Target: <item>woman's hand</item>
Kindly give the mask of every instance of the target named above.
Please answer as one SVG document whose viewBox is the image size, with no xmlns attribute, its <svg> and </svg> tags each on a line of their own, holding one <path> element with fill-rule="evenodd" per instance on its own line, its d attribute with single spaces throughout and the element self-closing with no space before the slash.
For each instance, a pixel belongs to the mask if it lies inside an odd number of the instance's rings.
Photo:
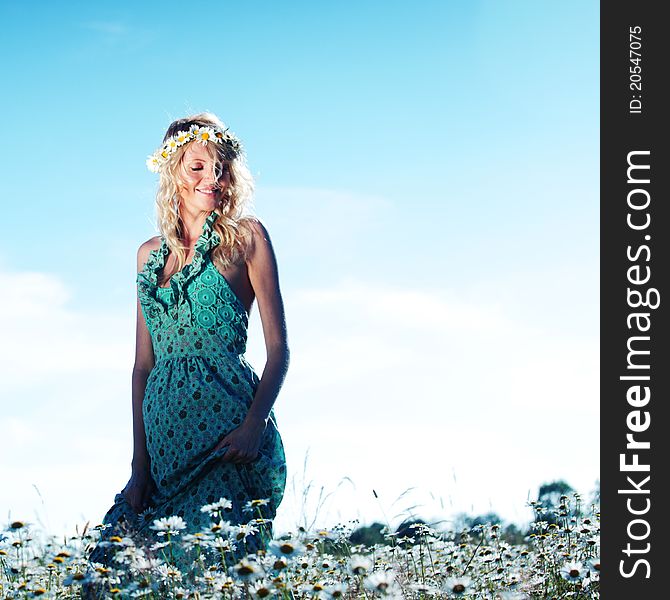
<svg viewBox="0 0 670 600">
<path fill-rule="evenodd" d="M 122 493 L 135 513 L 139 513 L 147 508 L 152 493 L 156 490 L 156 486 L 148 468 L 144 469 L 133 469 L 132 474 L 130 479 L 122 491 Z"/>
<path fill-rule="evenodd" d="M 234 429 L 221 439 L 215 448 L 217 450 L 224 447 L 228 447 L 224 455 L 221 460 L 224 462 L 241 463 L 250 463 L 257 459 L 261 443 L 262 435 L 266 426 L 266 420 L 245 420 L 241 425 Z"/>
</svg>

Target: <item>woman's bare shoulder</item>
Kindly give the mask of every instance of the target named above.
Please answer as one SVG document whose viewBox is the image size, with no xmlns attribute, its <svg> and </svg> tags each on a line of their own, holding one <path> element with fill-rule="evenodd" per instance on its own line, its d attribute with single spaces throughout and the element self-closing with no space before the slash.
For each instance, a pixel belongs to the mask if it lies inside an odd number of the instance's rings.
<svg viewBox="0 0 670 600">
<path fill-rule="evenodd" d="M 137 256 L 137 266 L 139 272 L 148 259 L 150 252 L 156 250 L 160 247 L 160 236 L 155 236 L 144 242 L 139 246 Z"/>
<path fill-rule="evenodd" d="M 245 217 L 242 222 L 251 234 L 255 242 L 265 239 L 269 239 L 269 234 L 266 225 L 262 222 L 260 218 L 254 215 Z"/>
<path fill-rule="evenodd" d="M 245 215 L 239 222 L 239 224 L 244 231 L 247 248 L 247 261 L 255 255 L 258 246 L 268 242 L 269 236 L 267 229 L 262 221 L 256 215 Z"/>
</svg>

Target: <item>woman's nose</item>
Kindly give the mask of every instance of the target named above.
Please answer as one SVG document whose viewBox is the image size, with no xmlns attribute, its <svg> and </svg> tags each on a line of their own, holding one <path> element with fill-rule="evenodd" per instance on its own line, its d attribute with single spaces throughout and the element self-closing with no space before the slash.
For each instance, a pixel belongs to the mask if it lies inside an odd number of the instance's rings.
<svg viewBox="0 0 670 600">
<path fill-rule="evenodd" d="M 198 184 L 198 186 L 203 187 L 216 187 L 217 184 L 215 179 L 213 177 L 209 176 L 203 176 L 200 180 Z"/>
</svg>

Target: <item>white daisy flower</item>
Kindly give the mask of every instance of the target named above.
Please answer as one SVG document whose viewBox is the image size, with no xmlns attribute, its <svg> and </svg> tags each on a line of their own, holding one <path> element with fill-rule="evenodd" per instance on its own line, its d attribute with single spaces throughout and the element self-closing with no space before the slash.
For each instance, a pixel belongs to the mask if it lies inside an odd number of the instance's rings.
<svg viewBox="0 0 670 600">
<path fill-rule="evenodd" d="M 150 546 L 150 550 L 154 551 L 159 550 L 165 547 L 170 545 L 170 542 L 157 542 Z"/>
<path fill-rule="evenodd" d="M 166 142 L 164 146 L 171 152 L 174 152 L 179 146 L 179 145 L 177 141 L 174 137 L 170 137 Z"/>
<path fill-rule="evenodd" d="M 368 572 L 372 568 L 373 564 L 371 560 L 367 557 L 363 555 L 352 555 L 349 559 L 348 564 L 348 568 L 351 573 L 355 575 L 362 575 Z"/>
<path fill-rule="evenodd" d="M 258 532 L 258 528 L 248 523 L 246 524 L 242 524 L 232 527 L 236 531 L 235 538 L 238 540 L 245 539 L 250 536 Z"/>
<path fill-rule="evenodd" d="M 138 559 L 144 557 L 144 553 L 142 549 L 131 546 L 116 551 L 114 555 L 114 560 L 119 563 L 124 564 L 131 564 L 135 563 Z"/>
<path fill-rule="evenodd" d="M 328 585 L 324 591 L 323 596 L 329 600 L 333 599 L 343 598 L 348 590 L 348 587 L 343 583 L 336 583 L 334 584 Z"/>
<path fill-rule="evenodd" d="M 151 155 L 147 158 L 146 163 L 146 165 L 148 169 L 152 172 L 156 173 L 158 172 L 160 168 L 160 164 L 157 156 L 155 155 Z"/>
<path fill-rule="evenodd" d="M 222 536 L 232 537 L 238 534 L 238 527 L 225 520 L 212 522 L 212 523 L 209 527 L 208 532 L 215 535 Z"/>
<path fill-rule="evenodd" d="M 263 506 L 269 504 L 269 499 L 254 499 L 246 502 L 243 508 L 243 511 L 248 512 L 252 512 L 255 508 L 259 506 Z"/>
<path fill-rule="evenodd" d="M 305 549 L 303 544 L 298 539 L 290 539 L 286 540 L 273 540 L 269 543 L 268 548 L 271 553 L 277 557 L 286 558 L 294 556 L 303 553 Z"/>
<path fill-rule="evenodd" d="M 278 591 L 271 583 L 264 579 L 262 579 L 257 582 L 249 586 L 249 592 L 253 598 L 260 598 L 258 599 L 266 598 L 275 595 Z"/>
<path fill-rule="evenodd" d="M 220 500 L 211 504 L 203 505 L 200 510 L 205 513 L 209 513 L 210 516 L 217 516 L 218 512 L 224 510 L 231 511 L 233 507 L 231 501 L 223 497 Z"/>
<path fill-rule="evenodd" d="M 173 136 L 178 146 L 180 146 L 186 143 L 191 140 L 191 137 L 190 132 L 186 131 L 182 131 L 178 132 Z"/>
<path fill-rule="evenodd" d="M 153 571 L 159 568 L 163 563 L 159 558 L 149 557 L 141 557 L 136 560 L 134 566 L 139 570 L 149 570 Z"/>
<path fill-rule="evenodd" d="M 333 540 L 337 539 L 337 534 L 331 530 L 323 528 L 324 529 L 318 529 L 316 532 L 316 537 L 319 539 L 326 539 Z"/>
<path fill-rule="evenodd" d="M 457 597 L 466 594 L 471 583 L 471 579 L 467 577 L 451 577 L 445 581 L 442 588 L 448 595 L 448 597 Z"/>
<path fill-rule="evenodd" d="M 202 143 L 206 143 L 207 141 L 211 141 L 214 136 L 214 130 L 209 127 L 201 127 L 195 135 L 196 139 Z"/>
<path fill-rule="evenodd" d="M 280 571 L 287 568 L 288 567 L 288 563 L 286 558 L 282 557 L 277 557 L 271 565 L 268 565 L 273 569 L 279 571 Z"/>
<path fill-rule="evenodd" d="M 220 573 L 209 572 L 199 580 L 203 582 L 208 586 L 223 593 L 221 597 L 224 597 L 226 593 L 233 597 L 241 597 L 240 593 L 242 590 L 241 582 L 227 575 Z M 200 597 L 195 595 L 191 597 Z M 194 593 L 198 594 L 197 591 Z"/>
<path fill-rule="evenodd" d="M 325 584 L 317 580 L 315 581 L 311 581 L 304 583 L 298 585 L 298 590 L 304 594 L 307 594 L 315 598 L 321 598 L 325 591 Z"/>
<path fill-rule="evenodd" d="M 391 572 L 376 571 L 365 577 L 363 584 L 366 589 L 384 594 L 396 592 L 398 588 L 395 578 Z"/>
<path fill-rule="evenodd" d="M 243 580 L 252 580 L 262 576 L 263 574 L 259 564 L 250 560 L 247 558 L 242 558 L 239 562 L 232 566 L 230 568 L 231 573 Z"/>
<path fill-rule="evenodd" d="M 194 534 L 186 534 L 182 536 L 182 543 L 186 548 L 190 548 L 198 546 L 204 544 L 207 540 L 211 539 L 211 535 L 207 533 L 201 532 L 197 532 Z"/>
<path fill-rule="evenodd" d="M 158 532 L 159 536 L 170 534 L 179 534 L 180 530 L 186 529 L 186 522 L 179 516 L 174 515 L 169 517 L 154 520 L 153 524 L 150 528 Z"/>
<path fill-rule="evenodd" d="M 560 573 L 563 578 L 568 581 L 574 583 L 581 581 L 586 575 L 587 571 L 582 563 L 574 561 L 564 563 L 564 566 L 560 569 Z"/>
<path fill-rule="evenodd" d="M 156 571 L 163 581 L 170 581 L 174 582 L 182 580 L 182 574 L 180 570 L 172 566 L 163 564 L 158 567 L 157 571 Z"/>
<path fill-rule="evenodd" d="M 208 540 L 205 545 L 209 547 L 214 548 L 218 550 L 229 551 L 235 551 L 236 546 L 231 540 L 218 537 L 213 540 Z"/>
</svg>

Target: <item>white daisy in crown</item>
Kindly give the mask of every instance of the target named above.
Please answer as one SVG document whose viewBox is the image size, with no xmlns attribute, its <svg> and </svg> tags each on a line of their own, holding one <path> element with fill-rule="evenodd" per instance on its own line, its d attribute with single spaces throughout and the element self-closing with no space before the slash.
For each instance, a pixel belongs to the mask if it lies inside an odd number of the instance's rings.
<svg viewBox="0 0 670 600">
<path fill-rule="evenodd" d="M 158 159 L 156 155 L 152 155 L 147 158 L 146 164 L 148 169 L 153 172 L 156 173 L 158 172 L 160 168 L 160 164 Z"/>
<path fill-rule="evenodd" d="M 152 155 L 147 158 L 146 163 L 148 169 L 153 172 L 158 173 L 169 160 L 170 156 L 185 144 L 196 140 L 203 144 L 210 142 L 224 146 L 224 152 L 228 160 L 232 160 L 241 154 L 242 148 L 240 141 L 228 128 L 222 129 L 216 127 L 193 124 L 186 130 L 182 130 L 175 133 L 165 141 L 161 147 Z"/>
<path fill-rule="evenodd" d="M 191 140 L 191 136 L 190 136 L 188 131 L 182 131 L 175 134 L 174 138 L 177 143 L 178 146 L 180 146 Z"/>
<path fill-rule="evenodd" d="M 199 141 L 204 143 L 208 141 L 214 141 L 219 142 L 214 136 L 214 132 L 211 128 L 203 127 L 198 132 L 194 138 Z"/>
</svg>

